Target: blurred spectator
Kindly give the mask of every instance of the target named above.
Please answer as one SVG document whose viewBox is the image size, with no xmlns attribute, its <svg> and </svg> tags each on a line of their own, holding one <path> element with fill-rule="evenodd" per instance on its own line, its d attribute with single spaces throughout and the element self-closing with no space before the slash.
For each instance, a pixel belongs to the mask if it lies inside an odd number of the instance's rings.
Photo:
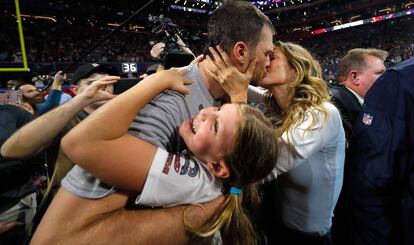
<svg viewBox="0 0 414 245">
<path fill-rule="evenodd" d="M 389 54 L 386 51 L 377 49 L 361 49 L 359 48 L 348 51 L 347 55 L 342 58 L 338 66 L 338 70 L 337 79 L 340 85 L 331 88 L 334 103 L 341 112 L 344 126 L 348 141 L 352 132 L 352 126 L 362 107 L 366 93 L 376 80 L 385 70 L 384 62 Z"/>
<path fill-rule="evenodd" d="M 349 160 L 352 153 L 349 149 L 349 143 L 353 136 L 353 125 L 363 106 L 365 95 L 377 79 L 385 70 L 384 62 L 389 54 L 385 51 L 376 49 L 351 49 L 341 60 L 338 66 L 338 80 L 340 85 L 331 88 L 332 98 L 335 105 L 340 110 L 343 124 L 345 131 L 347 143 L 347 149 L 345 157 L 345 166 L 355 164 Z M 350 244 L 345 219 L 346 213 L 343 194 L 341 194 L 334 212 L 332 231 L 332 237 L 335 245 L 345 245 Z M 348 174 L 347 167 L 345 167 L 344 175 L 345 180 Z"/>
<path fill-rule="evenodd" d="M 16 89 L 16 85 L 20 82 L 16 80 L 10 80 L 8 81 L 7 82 L 7 89 L 10 90 L 14 90 Z"/>
<path fill-rule="evenodd" d="M 53 83 L 51 89 L 50 95 L 46 101 L 41 92 L 33 85 L 29 83 L 23 82 L 15 87 L 21 91 L 22 91 L 22 108 L 23 108 L 34 115 L 40 115 L 57 106 L 58 106 L 61 99 L 62 92 L 61 89 L 61 84 L 63 83 L 64 77 L 61 71 L 55 75 Z"/>
<path fill-rule="evenodd" d="M 22 160 L 9 159 L 0 155 L 0 226 L 4 228 L 0 233 L 0 240 L 2 244 L 22 244 L 25 238 L 25 233 L 28 229 L 37 207 L 36 202 L 36 188 L 33 177 L 33 174 L 41 169 L 42 163 L 42 158 L 38 157 Z M 25 124 L 33 120 L 33 115 L 26 111 L 14 105 L 0 105 L 0 146 L 19 128 Z M 21 225 L 15 226 L 17 221 Z"/>
<path fill-rule="evenodd" d="M 344 187 L 345 199 L 348 225 L 351 241 L 347 244 L 364 245 L 370 244 L 391 245 L 398 244 L 405 245 L 414 244 L 414 150 L 414 115 L 413 110 L 414 102 L 413 98 L 414 90 L 414 59 L 409 59 L 389 69 L 379 78 L 368 92 L 365 99 L 363 107 L 353 126 L 354 134 L 350 147 L 352 152 L 350 160 L 352 164 L 348 166 L 348 173 Z"/>
<path fill-rule="evenodd" d="M 409 18 L 398 19 L 365 25 L 315 36 L 308 38 L 302 39 L 299 43 L 311 50 L 318 58 L 324 68 L 325 78 L 328 81 L 329 72 L 334 73 L 340 61 L 340 57 L 344 57 L 347 51 L 356 48 L 374 48 L 384 50 L 389 53 L 388 60 L 385 61 L 386 66 L 392 66 L 402 61 L 414 56 L 414 19 Z"/>
<path fill-rule="evenodd" d="M 68 103 L 52 111 L 41 116 L 18 131 L 4 143 L 1 148 L 2 155 L 12 159 L 24 159 L 29 158 L 48 149 L 48 166 L 53 174 L 38 211 L 36 215 L 35 226 L 39 222 L 58 189 L 60 186 L 60 181 L 72 167 L 74 165 L 59 148 L 60 138 L 87 116 L 107 100 L 113 98 L 112 89 L 112 84 L 108 84 L 110 81 L 115 82 L 117 77 L 108 77 L 108 74 L 117 74 L 117 70 L 111 66 L 94 64 L 89 63 L 81 66 L 74 72 L 73 82 L 77 85 L 72 87 L 77 95 L 72 103 Z M 63 78 L 62 73 L 58 72 L 56 77 Z M 108 91 L 100 88 L 107 87 Z"/>
</svg>

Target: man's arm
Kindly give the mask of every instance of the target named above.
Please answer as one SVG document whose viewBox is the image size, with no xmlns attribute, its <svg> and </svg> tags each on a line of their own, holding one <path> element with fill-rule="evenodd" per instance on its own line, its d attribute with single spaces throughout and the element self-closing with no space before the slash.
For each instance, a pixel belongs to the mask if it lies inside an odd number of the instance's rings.
<svg viewBox="0 0 414 245">
<path fill-rule="evenodd" d="M 201 207 L 193 205 L 193 206 L 184 205 L 154 210 L 149 209 L 137 210 L 119 210 L 97 224 L 90 232 L 85 232 L 83 237 L 79 241 L 86 241 L 95 242 L 98 244 L 133 244 L 150 245 L 154 244 L 163 245 L 175 245 L 188 244 L 193 235 L 186 230 L 183 224 L 183 212 L 185 211 L 186 220 L 191 227 L 198 227 L 207 222 L 208 219 L 213 217 L 213 215 L 223 202 L 224 198 L 222 196 L 203 205 L 207 211 L 208 216 Z M 99 237 L 99 242 L 95 239 Z M 124 234 L 121 236 L 118 234 Z"/>
<path fill-rule="evenodd" d="M 59 105 L 62 93 L 61 88 L 61 86 L 64 80 L 66 75 L 63 75 L 62 71 L 59 71 L 54 77 L 54 81 L 53 81 L 49 95 L 46 100 L 46 101 L 42 103 L 37 105 L 39 111 L 39 115 L 41 115 Z"/>
<path fill-rule="evenodd" d="M 94 102 L 111 99 L 114 96 L 99 88 L 106 84 L 111 84 L 117 81 L 118 77 L 106 77 L 93 83 L 81 93 L 71 100 L 63 105 L 41 116 L 32 122 L 26 125 L 10 137 L 1 147 L 1 155 L 8 158 L 27 158 L 37 154 L 47 148 L 52 140 L 60 133 L 65 126 L 81 109 Z"/>
<path fill-rule="evenodd" d="M 198 206 L 179 206 L 162 209 L 155 209 L 128 210 L 124 208 L 128 198 L 128 193 L 117 192 L 101 199 L 94 200 L 81 198 L 74 195 L 61 188 L 49 207 L 34 235 L 31 244 L 35 245 L 40 244 L 151 244 L 187 244 L 192 236 L 186 231 L 182 221 L 182 214 L 186 208 L 186 220 L 190 221 L 190 227 L 196 227 L 204 223 L 213 216 L 224 200 L 222 196 L 212 201 L 203 204 L 207 211 L 207 216 L 203 209 Z"/>
</svg>

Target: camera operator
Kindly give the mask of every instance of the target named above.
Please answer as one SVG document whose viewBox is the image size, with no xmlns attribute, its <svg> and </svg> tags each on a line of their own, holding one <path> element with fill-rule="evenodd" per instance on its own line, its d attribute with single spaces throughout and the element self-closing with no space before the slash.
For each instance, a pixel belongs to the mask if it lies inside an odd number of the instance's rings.
<svg viewBox="0 0 414 245">
<path fill-rule="evenodd" d="M 153 27 L 151 30 L 152 38 L 156 43 L 151 50 L 151 56 L 156 59 L 159 60 L 165 69 L 168 69 L 172 67 L 179 67 L 187 65 L 196 57 L 188 47 L 181 37 L 182 33 L 183 33 L 181 29 L 168 18 L 164 18 L 163 16 L 150 16 L 149 19 L 150 23 Z"/>
<path fill-rule="evenodd" d="M 160 64 L 154 64 L 148 67 L 144 74 L 140 75 L 140 78 L 143 79 L 159 70 L 165 69 L 164 62 L 161 57 L 165 57 L 164 51 L 165 52 L 166 44 L 164 42 L 160 42 L 155 44 L 152 48 L 150 52 L 152 58 L 161 62 L 161 67 Z M 177 45 L 179 46 L 184 53 L 189 54 L 195 57 L 193 53 L 182 40 L 179 36 L 180 35 L 176 34 Z M 196 62 L 202 61 L 202 57 L 198 57 L 191 61 L 191 63 Z"/>
<path fill-rule="evenodd" d="M 150 52 L 151 56 L 156 59 L 160 59 L 161 54 L 164 52 L 165 48 L 165 43 L 163 42 L 158 42 L 160 43 L 156 43 L 152 48 Z M 176 35 L 177 43 L 182 50 L 185 53 L 193 55 L 195 57 L 194 53 L 190 50 L 187 46 L 178 35 Z"/>
</svg>

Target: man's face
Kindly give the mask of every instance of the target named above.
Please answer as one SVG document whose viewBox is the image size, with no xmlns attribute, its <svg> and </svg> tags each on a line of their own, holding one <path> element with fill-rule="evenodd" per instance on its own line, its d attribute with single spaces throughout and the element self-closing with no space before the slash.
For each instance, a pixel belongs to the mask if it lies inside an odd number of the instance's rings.
<svg viewBox="0 0 414 245">
<path fill-rule="evenodd" d="M 33 104 L 43 103 L 45 101 L 44 97 L 36 87 L 30 84 L 26 84 L 21 86 L 20 86 L 19 90 L 20 89 L 22 93 L 23 100 L 26 102 Z"/>
<path fill-rule="evenodd" d="M 269 68 L 270 64 L 270 57 L 273 51 L 273 33 L 269 27 L 265 26 L 264 26 L 261 33 L 261 37 L 260 40 L 250 58 L 250 62 L 255 57 L 257 57 L 258 61 L 254 72 L 252 78 L 251 84 L 254 86 L 258 86 L 262 80 L 265 75 L 265 71 Z"/>
<path fill-rule="evenodd" d="M 358 76 L 359 81 L 358 92 L 362 97 L 365 97 L 365 95 L 369 89 L 374 83 L 380 75 L 381 76 L 383 72 L 384 74 L 385 68 L 384 63 L 382 59 L 379 58 L 374 56 L 369 55 L 365 57 L 366 68 L 359 73 Z"/>
</svg>

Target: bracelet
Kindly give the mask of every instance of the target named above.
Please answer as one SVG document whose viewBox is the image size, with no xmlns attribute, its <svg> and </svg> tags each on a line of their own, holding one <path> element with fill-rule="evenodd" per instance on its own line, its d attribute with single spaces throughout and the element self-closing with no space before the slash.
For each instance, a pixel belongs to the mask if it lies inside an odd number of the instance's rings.
<svg viewBox="0 0 414 245">
<path fill-rule="evenodd" d="M 183 210 L 182 215 L 182 219 L 184 227 L 191 229 L 193 228 L 189 226 L 186 220 L 185 214 L 188 209 L 192 206 L 195 206 L 201 208 L 204 212 L 206 216 L 207 219 L 208 217 L 208 212 L 206 208 L 201 204 L 195 203 L 197 204 L 191 204 L 189 205 Z"/>
</svg>

